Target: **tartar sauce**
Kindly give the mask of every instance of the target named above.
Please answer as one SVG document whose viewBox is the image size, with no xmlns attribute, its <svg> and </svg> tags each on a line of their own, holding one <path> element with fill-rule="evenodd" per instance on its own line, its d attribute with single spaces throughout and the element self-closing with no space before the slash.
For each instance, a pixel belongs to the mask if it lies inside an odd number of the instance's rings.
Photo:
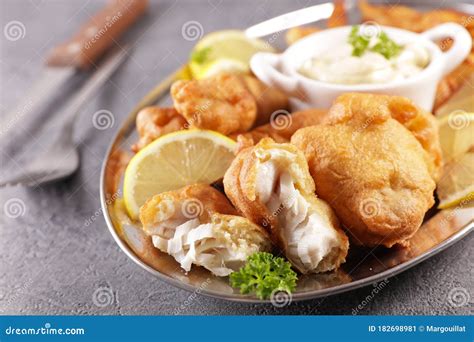
<svg viewBox="0 0 474 342">
<path fill-rule="evenodd" d="M 405 45 L 397 56 L 387 59 L 382 55 L 376 52 L 371 51 L 367 51 L 361 57 L 352 56 L 352 45 L 345 43 L 336 48 L 329 50 L 322 54 L 305 61 L 299 70 L 300 73 L 310 78 L 324 82 L 340 84 L 364 84 L 387 83 L 405 79 L 413 76 L 421 72 L 430 63 L 430 55 L 426 48 L 413 44 L 409 44 Z"/>
</svg>

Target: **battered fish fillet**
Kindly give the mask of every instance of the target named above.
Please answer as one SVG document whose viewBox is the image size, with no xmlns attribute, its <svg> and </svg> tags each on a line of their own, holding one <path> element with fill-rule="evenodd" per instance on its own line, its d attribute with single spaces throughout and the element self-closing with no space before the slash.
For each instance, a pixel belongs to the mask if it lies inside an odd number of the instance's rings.
<svg viewBox="0 0 474 342">
<path fill-rule="evenodd" d="M 474 23 L 469 19 L 469 15 L 449 8 L 437 9 L 426 12 L 420 12 L 413 8 L 402 5 L 393 4 L 385 5 L 370 5 L 367 0 L 359 0 L 358 5 L 364 22 L 365 21 L 374 21 L 382 25 L 398 27 L 408 30 L 418 32 L 422 32 L 443 23 L 449 22 L 453 22 L 461 24 L 467 28 L 473 27 Z"/>
<path fill-rule="evenodd" d="M 279 110 L 285 110 L 289 108 L 289 99 L 287 95 L 277 89 L 268 86 L 253 76 L 245 75 L 240 75 L 241 79 L 256 101 L 257 107 L 257 117 L 254 125 L 257 126 L 269 123 L 272 114 Z"/>
<path fill-rule="evenodd" d="M 470 57 L 472 61 L 467 60 L 461 64 L 441 80 L 438 85 L 437 90 L 434 107 L 434 112 L 442 106 L 455 93 L 465 84 L 469 82 L 468 80 L 474 76 L 474 55 L 472 52 Z"/>
<path fill-rule="evenodd" d="M 437 121 L 431 113 L 425 111 L 418 107 L 410 100 L 404 97 L 396 96 L 379 95 L 358 93 L 347 93 L 338 97 L 328 114 L 324 118 L 325 123 L 337 123 L 344 122 L 354 116 L 364 115 L 369 120 L 375 120 L 376 117 L 389 115 L 407 128 L 412 133 L 422 146 L 426 153 L 426 160 L 430 173 L 435 181 L 439 179 L 442 165 L 442 153 L 439 140 Z M 367 127 L 371 122 L 366 123 Z M 362 111 L 366 113 L 357 113 Z"/>
<path fill-rule="evenodd" d="M 312 273 L 323 272 L 335 269 L 344 262 L 348 249 L 348 238 L 339 227 L 337 219 L 329 206 L 315 195 L 314 183 L 308 170 L 308 166 L 303 154 L 297 148 L 290 144 L 279 144 L 266 137 L 255 146 L 244 150 L 237 155 L 224 177 L 224 185 L 227 196 L 238 210 L 246 217 L 258 224 L 269 228 L 273 240 L 284 252 L 288 260 L 302 273 Z"/>
<path fill-rule="evenodd" d="M 151 107 L 147 107 L 141 110 L 137 115 L 136 122 L 136 126 L 139 136 L 139 141 L 131 147 L 133 151 L 137 152 L 144 147 L 160 136 L 186 128 L 187 124 L 186 119 L 173 108 L 162 108 L 153 106 Z"/>
<path fill-rule="evenodd" d="M 353 238 L 353 242 L 359 245 L 372 246 L 382 245 L 390 247 L 398 243 L 404 244 L 419 228 L 427 211 L 434 203 L 433 193 L 435 188 L 435 182 L 431 176 L 427 161 L 427 154 L 413 134 L 399 122 L 392 117 L 391 106 L 380 105 L 379 95 L 353 95 L 353 98 L 344 95 L 338 98 L 328 114 L 332 119 L 331 123 L 301 129 L 293 135 L 291 142 L 303 151 L 308 161 L 310 171 L 315 183 L 318 196 L 329 203 Z"/>
<path fill-rule="evenodd" d="M 246 133 L 237 133 L 230 136 L 230 137 L 238 142 L 237 152 L 245 148 L 250 147 L 256 144 L 262 139 L 267 137 L 271 138 L 276 142 L 281 143 L 290 141 L 291 137 L 297 130 L 301 128 L 319 124 L 324 120 L 328 110 L 316 109 L 309 109 L 288 114 L 284 112 L 279 115 L 274 117 L 269 124 L 264 125 L 257 127 Z"/>
<path fill-rule="evenodd" d="M 201 80 L 177 81 L 171 86 L 171 93 L 176 110 L 185 117 L 191 126 L 204 129 L 214 130 L 226 135 L 236 132 L 246 132 L 257 123 L 267 122 L 274 111 L 288 107 L 288 97 L 277 90 L 268 87 L 254 77 L 227 73 L 222 73 L 213 77 Z"/>
<path fill-rule="evenodd" d="M 153 245 L 163 252 L 173 256 L 185 271 L 190 271 L 192 264 L 204 267 L 217 276 L 226 276 L 244 265 L 248 256 L 259 251 L 269 251 L 271 247 L 270 238 L 264 229 L 245 218 L 236 215 L 236 211 L 222 193 L 208 185 L 202 184 L 196 184 L 174 191 L 166 192 L 155 196 L 147 201 L 140 210 L 140 218 L 145 232 L 152 237 Z"/>
<path fill-rule="evenodd" d="M 334 5 L 334 10 L 330 18 L 328 18 L 327 26 L 330 28 L 338 27 L 347 25 L 348 22 L 346 12 L 345 5 L 345 1 L 343 0 L 335 0 L 333 1 Z"/>
</svg>

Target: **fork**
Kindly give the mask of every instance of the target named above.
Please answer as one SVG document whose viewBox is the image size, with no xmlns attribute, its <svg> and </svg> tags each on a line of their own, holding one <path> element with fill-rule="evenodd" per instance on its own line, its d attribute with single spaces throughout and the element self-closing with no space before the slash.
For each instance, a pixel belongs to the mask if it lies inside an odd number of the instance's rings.
<svg viewBox="0 0 474 342">
<path fill-rule="evenodd" d="M 39 155 L 26 165 L 23 165 L 23 171 L 8 178 L 0 180 L 0 187 L 19 185 L 34 187 L 66 178 L 75 172 L 79 165 L 79 155 L 75 144 L 72 138 L 75 120 L 82 107 L 86 100 L 98 90 L 109 78 L 118 67 L 125 59 L 128 53 L 128 48 L 113 50 L 101 65 L 79 90 L 69 101 L 66 105 L 64 110 L 62 116 L 66 117 L 60 127 L 60 132 L 58 136 L 46 151 Z"/>
</svg>

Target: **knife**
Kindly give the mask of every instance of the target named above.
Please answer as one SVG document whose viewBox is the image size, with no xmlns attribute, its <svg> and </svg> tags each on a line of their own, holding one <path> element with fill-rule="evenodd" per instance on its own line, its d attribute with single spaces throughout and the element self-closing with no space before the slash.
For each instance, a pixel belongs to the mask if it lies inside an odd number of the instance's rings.
<svg viewBox="0 0 474 342">
<path fill-rule="evenodd" d="M 257 38 L 272 34 L 283 30 L 329 18 L 334 13 L 334 4 L 330 3 L 322 4 L 308 7 L 281 15 L 250 27 L 245 30 L 246 36 L 250 38 Z"/>
<path fill-rule="evenodd" d="M 113 0 L 87 22 L 70 40 L 59 45 L 52 50 L 46 60 L 46 64 L 39 79 L 27 93 L 23 99 L 14 109 L 0 117 L 0 137 L 9 131 L 14 131 L 15 126 L 19 124 L 50 99 L 54 93 L 74 75 L 92 68 L 98 60 L 116 41 L 147 9 L 148 0 Z"/>
</svg>

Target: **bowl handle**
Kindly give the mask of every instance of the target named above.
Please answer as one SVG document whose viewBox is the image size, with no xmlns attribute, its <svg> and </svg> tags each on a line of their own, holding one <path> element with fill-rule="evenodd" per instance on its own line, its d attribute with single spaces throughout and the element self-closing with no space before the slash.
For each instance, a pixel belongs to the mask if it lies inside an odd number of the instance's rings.
<svg viewBox="0 0 474 342">
<path fill-rule="evenodd" d="M 443 75 L 447 74 L 456 68 L 460 64 L 461 64 L 468 55 L 471 50 L 472 43 L 472 39 L 468 31 L 461 25 L 454 23 L 446 23 L 437 26 L 422 33 L 421 35 L 432 41 L 448 38 L 453 38 L 453 44 L 449 50 L 443 53 L 445 60 L 445 64 L 443 72 Z"/>
<path fill-rule="evenodd" d="M 298 81 L 290 76 L 284 74 L 277 69 L 279 62 L 280 54 L 260 52 L 257 53 L 251 58 L 250 65 L 252 72 L 263 82 L 269 86 L 274 87 L 290 96 L 298 97 Z"/>
</svg>

